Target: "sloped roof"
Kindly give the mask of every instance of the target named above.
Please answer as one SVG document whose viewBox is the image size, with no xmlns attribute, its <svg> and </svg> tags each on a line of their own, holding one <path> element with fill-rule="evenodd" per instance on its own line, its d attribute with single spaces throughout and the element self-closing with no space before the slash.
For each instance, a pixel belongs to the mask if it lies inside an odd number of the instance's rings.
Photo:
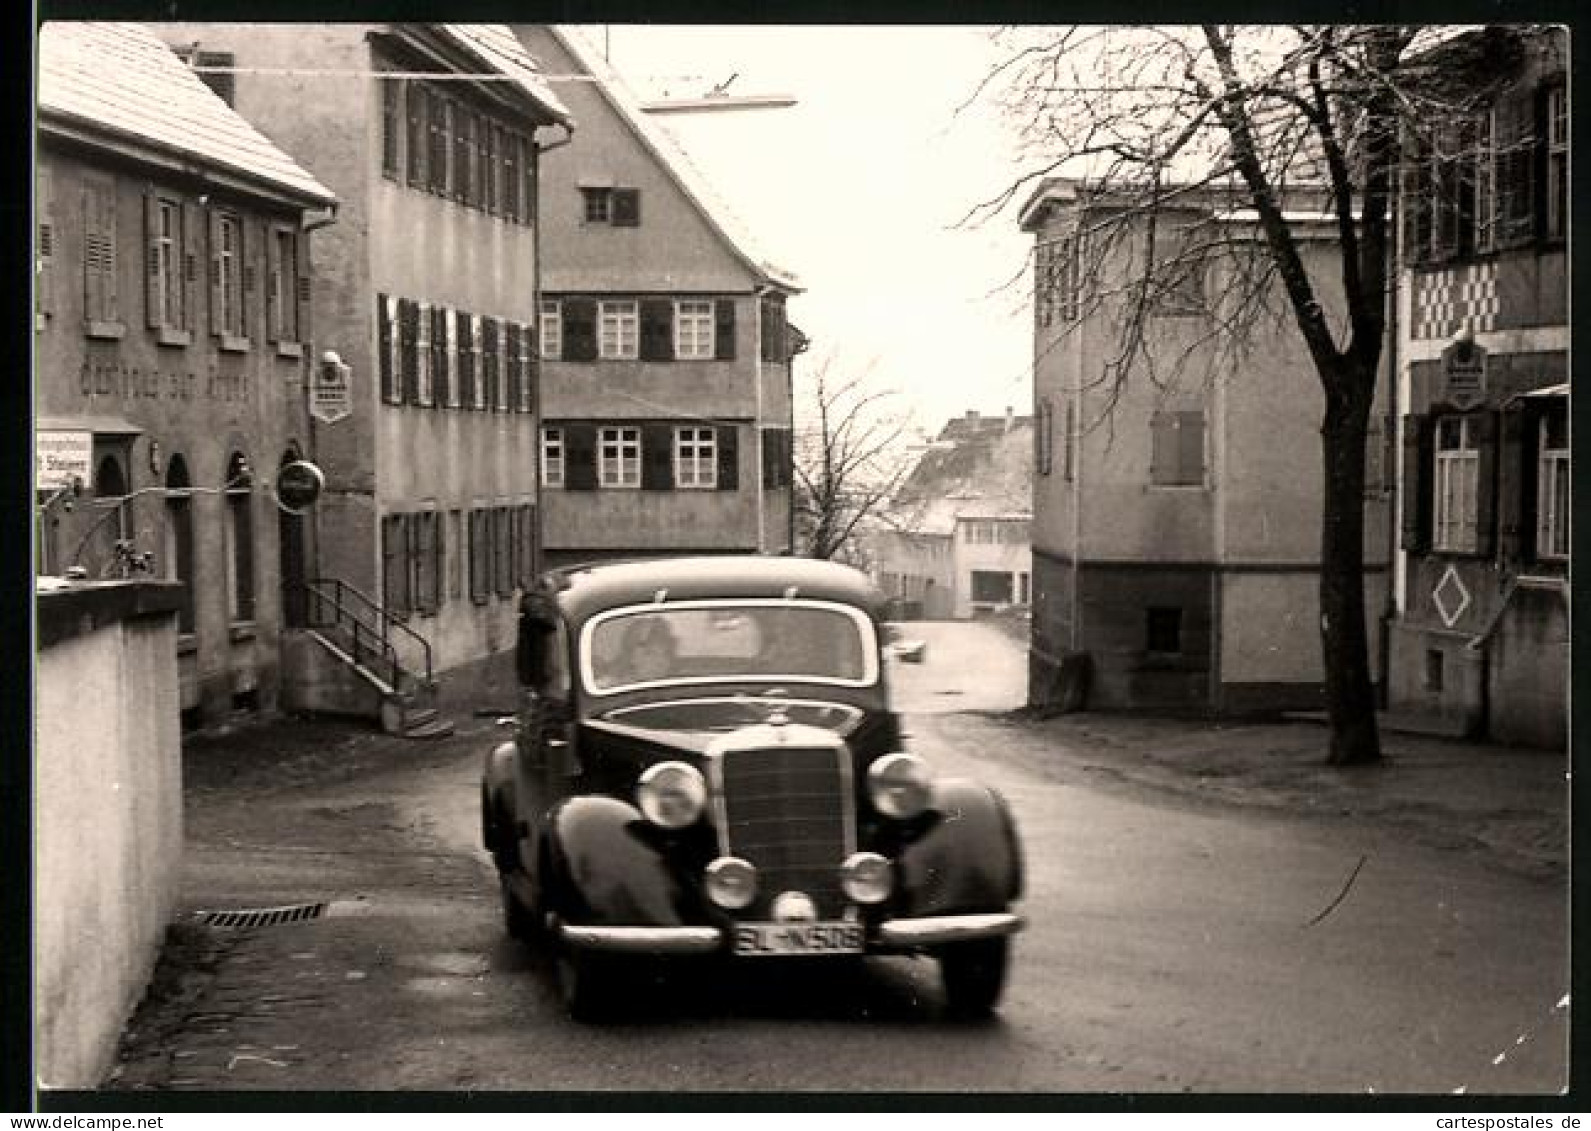
<svg viewBox="0 0 1591 1131">
<path fill-rule="evenodd" d="M 898 527 L 911 531 L 945 533 L 953 529 L 958 516 L 1026 515 L 1032 511 L 1032 416 L 969 416 L 952 419 L 924 452 L 895 495 L 892 518 Z"/>
<path fill-rule="evenodd" d="M 802 289 L 796 275 L 770 261 L 759 248 L 750 231 L 715 189 L 707 177 L 695 166 L 677 137 L 644 111 L 637 96 L 576 27 L 553 25 L 548 28 L 559 44 L 571 53 L 580 67 L 597 79 L 596 87 L 680 187 L 743 262 L 766 281 L 795 292 Z"/>
<path fill-rule="evenodd" d="M 47 21 L 39 30 L 37 100 L 41 126 L 53 119 L 82 125 L 209 162 L 308 203 L 327 205 L 336 202 L 334 194 L 224 102 L 147 27 L 131 23 Z"/>
<path fill-rule="evenodd" d="M 495 70 L 510 77 L 519 88 L 543 108 L 558 122 L 573 128 L 574 120 L 570 112 L 552 91 L 550 84 L 542 77 L 538 64 L 526 51 L 507 24 L 451 24 L 436 24 L 437 29 Z"/>
</svg>

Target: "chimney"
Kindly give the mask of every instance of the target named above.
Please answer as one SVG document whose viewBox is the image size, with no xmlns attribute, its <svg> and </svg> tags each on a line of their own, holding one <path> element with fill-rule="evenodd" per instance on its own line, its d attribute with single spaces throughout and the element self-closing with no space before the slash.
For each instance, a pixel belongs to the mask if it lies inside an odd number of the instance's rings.
<svg viewBox="0 0 1591 1131">
<path fill-rule="evenodd" d="M 1008 405 L 1005 408 L 1005 417 L 1004 432 L 1008 434 L 1012 429 L 1014 422 L 1014 414 L 1012 406 Z"/>
<path fill-rule="evenodd" d="M 966 419 L 969 421 L 975 422 L 979 420 L 980 416 L 978 410 L 970 409 L 966 413 Z"/>
</svg>

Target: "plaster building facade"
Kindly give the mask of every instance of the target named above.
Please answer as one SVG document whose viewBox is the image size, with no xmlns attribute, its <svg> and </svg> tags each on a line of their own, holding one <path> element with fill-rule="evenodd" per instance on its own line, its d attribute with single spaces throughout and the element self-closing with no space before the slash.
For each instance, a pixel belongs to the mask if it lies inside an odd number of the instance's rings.
<svg viewBox="0 0 1591 1131">
<path fill-rule="evenodd" d="M 1089 707 L 1217 714 L 1318 707 L 1322 701 L 1318 595 L 1321 496 L 1319 385 L 1304 345 L 1290 326 L 1258 327 L 1245 353 L 1232 354 L 1210 332 L 1217 304 L 1237 291 L 1230 262 L 1214 257 L 1156 297 L 1144 324 L 1144 354 L 1159 380 L 1131 380 L 1114 392 L 1106 366 L 1119 353 L 1114 304 L 1087 302 L 1075 238 L 1086 213 L 1074 183 L 1058 179 L 1042 183 L 1025 205 L 1020 222 L 1036 241 L 1034 560 L 1030 699 L 1044 705 L 1074 693 L 1073 673 L 1087 671 Z M 1386 604 L 1391 484 L 1385 465 L 1386 409 L 1378 407 L 1369 446 L 1365 506 L 1366 606 L 1372 616 Z M 1177 248 L 1176 233 L 1201 224 L 1214 245 L 1259 238 L 1253 221 L 1213 197 L 1164 214 L 1158 247 Z M 1329 311 L 1341 301 L 1333 289 L 1334 232 L 1318 213 L 1292 212 L 1306 264 Z M 1139 247 L 1122 242 L 1086 284 L 1094 293 L 1115 294 Z"/>
<path fill-rule="evenodd" d="M 306 454 L 313 443 L 304 399 L 312 322 L 308 303 L 312 234 L 331 214 L 335 193 L 226 105 L 148 29 L 134 24 L 44 23 L 38 36 L 34 368 L 39 572 L 101 578 L 151 576 L 182 582 L 176 629 L 181 711 L 188 724 L 277 707 L 281 686 L 281 644 L 294 556 L 304 545 L 301 518 L 278 511 L 268 490 L 277 468 Z"/>
<path fill-rule="evenodd" d="M 539 265 L 538 168 L 540 148 L 566 136 L 572 120 L 506 26 L 437 24 L 172 24 L 158 27 L 253 122 L 337 193 L 339 222 L 322 234 L 313 293 L 318 414 L 306 446 L 326 476 L 326 494 L 311 516 L 317 535 L 305 616 L 319 624 L 329 608 L 366 619 L 394 650 L 394 677 L 433 675 L 442 690 L 465 684 L 513 644 L 518 588 L 538 570 L 536 289 Z M 324 665 L 322 641 L 300 640 L 298 702 L 312 708 L 366 695 L 358 683 L 338 683 L 348 665 Z"/>
<path fill-rule="evenodd" d="M 1544 747 L 1565 747 L 1567 739 L 1570 535 L 1570 335 L 1568 321 L 1569 145 L 1567 32 L 1561 28 L 1494 28 L 1467 34 L 1435 50 L 1428 61 L 1465 90 L 1452 115 L 1410 143 L 1415 153 L 1401 199 L 1402 258 L 1396 340 L 1401 443 L 1399 600 L 1392 628 L 1389 705 L 1449 731 Z"/>
<path fill-rule="evenodd" d="M 1003 416 L 984 417 L 974 410 L 947 423 L 936 438 L 928 443 L 892 501 L 888 520 L 870 537 L 873 575 L 902 618 L 963 619 L 994 613 L 1022 612 L 1031 601 L 1032 556 L 1030 539 L 1034 441 L 1032 417 L 1008 412 Z"/>
<path fill-rule="evenodd" d="M 663 127 L 649 119 L 634 96 L 577 29 L 522 24 L 514 29 L 526 49 L 549 74 L 591 76 L 558 88 L 580 124 L 572 143 L 545 155 L 540 183 L 542 279 L 538 336 L 542 381 L 541 461 L 544 551 L 549 565 L 662 554 L 746 552 L 784 553 L 792 549 L 791 355 L 799 334 L 786 323 L 786 300 L 799 289 L 791 275 L 765 261 L 751 239 Z"/>
</svg>

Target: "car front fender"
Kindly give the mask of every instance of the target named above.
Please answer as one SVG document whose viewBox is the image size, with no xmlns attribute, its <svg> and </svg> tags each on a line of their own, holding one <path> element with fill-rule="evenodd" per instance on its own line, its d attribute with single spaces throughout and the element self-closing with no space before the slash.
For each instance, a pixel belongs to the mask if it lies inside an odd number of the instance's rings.
<svg viewBox="0 0 1591 1131">
<path fill-rule="evenodd" d="M 481 817 L 483 846 L 489 851 L 496 853 L 513 842 L 514 816 L 513 760 L 517 752 L 515 742 L 503 742 L 489 751 L 484 762 L 481 781 Z"/>
<path fill-rule="evenodd" d="M 1023 862 L 1014 823 L 1005 800 L 989 788 L 963 779 L 949 779 L 935 783 L 932 807 L 938 816 L 922 835 L 904 847 L 894 861 L 898 882 L 897 915 L 920 916 L 1001 911 L 1022 894 Z"/>
<path fill-rule="evenodd" d="M 552 910 L 565 921 L 585 925 L 667 927 L 685 924 L 679 909 L 685 894 L 660 851 L 644 839 L 645 819 L 634 806 L 611 797 L 594 795 L 567 799 L 550 815 L 546 836 L 546 890 Z"/>
</svg>

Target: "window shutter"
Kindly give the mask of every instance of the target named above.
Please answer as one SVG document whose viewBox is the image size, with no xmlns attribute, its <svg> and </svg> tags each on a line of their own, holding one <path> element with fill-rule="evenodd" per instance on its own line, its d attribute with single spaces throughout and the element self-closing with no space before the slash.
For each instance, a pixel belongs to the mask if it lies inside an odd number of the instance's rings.
<svg viewBox="0 0 1591 1131">
<path fill-rule="evenodd" d="M 380 292 L 376 296 L 376 319 L 378 335 L 377 359 L 382 401 L 390 402 L 395 401 L 395 387 L 391 361 L 392 353 L 391 345 L 392 333 L 392 326 L 388 316 L 388 296 Z"/>
<path fill-rule="evenodd" d="M 312 336 L 311 321 L 313 291 L 312 276 L 309 263 L 309 240 L 295 235 L 294 240 L 297 275 L 293 296 L 296 301 L 296 312 L 293 324 L 298 342 L 308 342 Z"/>
<path fill-rule="evenodd" d="M 53 178 L 51 167 L 38 168 L 35 205 L 36 217 L 36 255 L 35 308 L 38 313 L 49 314 L 54 313 L 54 286 L 55 232 Z"/>
<path fill-rule="evenodd" d="M 82 192 L 82 210 L 84 229 L 83 253 L 84 257 L 84 320 L 105 319 L 103 269 L 101 263 L 102 230 L 99 191 L 92 185 L 84 185 Z"/>
<path fill-rule="evenodd" d="M 640 302 L 639 316 L 640 324 L 639 357 L 645 361 L 668 361 L 674 358 L 673 337 L 674 305 L 671 299 L 645 299 Z"/>
<path fill-rule="evenodd" d="M 296 282 L 283 277 L 284 266 L 282 262 L 281 251 L 282 230 L 268 227 L 266 231 L 265 252 L 267 285 L 266 290 L 266 342 L 275 343 L 283 337 L 281 331 L 285 324 L 285 312 L 280 305 L 284 303 L 292 303 L 296 300 L 287 290 Z"/>
<path fill-rule="evenodd" d="M 613 226 L 625 226 L 629 227 L 640 226 L 639 190 L 632 188 L 615 188 L 611 195 L 611 217 L 610 221 Z"/>
<path fill-rule="evenodd" d="M 1205 480 L 1205 456 L 1204 445 L 1205 423 L 1203 411 L 1177 413 L 1178 473 L 1177 483 L 1202 486 Z"/>
<path fill-rule="evenodd" d="M 457 346 L 457 360 L 461 408 L 468 409 L 473 407 L 476 381 L 475 360 L 473 337 L 473 315 L 459 310 L 455 315 Z"/>
<path fill-rule="evenodd" d="M 572 423 L 564 426 L 564 488 L 570 490 L 595 490 L 597 481 L 596 456 L 596 425 L 588 423 Z"/>
<path fill-rule="evenodd" d="M 401 616 L 409 611 L 407 543 L 408 531 L 404 515 L 386 515 L 382 521 L 383 599 L 388 612 Z"/>
<path fill-rule="evenodd" d="M 433 307 L 431 335 L 433 360 L 432 371 L 434 404 L 438 407 L 444 407 L 451 402 L 451 355 L 449 329 L 450 323 L 450 313 L 444 306 Z"/>
<path fill-rule="evenodd" d="M 588 298 L 568 298 L 563 301 L 563 358 L 570 361 L 592 361 L 597 360 L 596 301 Z"/>
<path fill-rule="evenodd" d="M 221 334 L 224 330 L 222 297 L 221 218 L 219 211 L 212 208 L 207 211 L 207 222 L 209 245 L 209 329 L 212 334 Z"/>
<path fill-rule="evenodd" d="M 146 325 L 151 328 L 158 328 L 161 324 L 161 302 L 158 239 L 160 218 L 158 199 L 153 192 L 145 192 L 145 259 Z"/>
<path fill-rule="evenodd" d="M 539 371 L 538 364 L 539 353 L 535 339 L 536 329 L 535 321 L 520 325 L 521 374 L 521 385 L 520 400 L 517 407 L 520 412 L 531 413 L 535 412 L 535 393 L 538 382 Z"/>
<path fill-rule="evenodd" d="M 732 360 L 736 357 L 735 346 L 735 332 L 736 322 L 734 301 L 729 299 L 715 300 L 715 358 L 719 360 Z"/>
<path fill-rule="evenodd" d="M 1472 437 L 1477 449 L 1476 525 L 1476 553 L 1482 555 L 1492 555 L 1497 544 L 1495 523 L 1497 506 L 1497 453 L 1498 425 L 1497 414 L 1491 411 L 1482 411 L 1471 418 Z"/>
<path fill-rule="evenodd" d="M 500 359 L 498 323 L 495 318 L 483 317 L 481 323 L 481 378 L 484 390 L 484 406 L 487 411 L 495 411 L 500 400 Z"/>
<path fill-rule="evenodd" d="M 518 411 L 523 377 L 520 348 L 520 325 L 512 321 L 505 321 L 504 325 L 507 378 L 507 406 L 510 411 Z"/>
<path fill-rule="evenodd" d="M 1432 422 L 1428 416 L 1411 414 L 1403 417 L 1401 518 L 1400 529 L 1402 549 L 1414 553 L 1424 552 L 1429 546 L 1431 517 Z"/>
<path fill-rule="evenodd" d="M 472 600 L 477 603 L 484 603 L 488 596 L 490 563 L 489 524 L 489 512 L 483 508 L 475 508 L 470 511 L 470 591 Z"/>
<path fill-rule="evenodd" d="M 642 455 L 642 488 L 648 490 L 668 490 L 673 488 L 673 458 L 674 428 L 666 424 L 646 424 L 641 429 Z"/>
<path fill-rule="evenodd" d="M 717 457 L 717 490 L 738 490 L 738 430 L 733 424 L 715 428 L 715 438 Z"/>
<path fill-rule="evenodd" d="M 1501 417 L 1497 450 L 1497 492 L 1495 509 L 1498 535 L 1498 557 L 1507 563 L 1520 561 L 1523 542 L 1521 523 L 1524 512 L 1523 486 L 1534 466 L 1524 462 L 1523 422 L 1525 414 L 1520 411 L 1504 411 Z"/>
<path fill-rule="evenodd" d="M 1152 485 L 1163 485 L 1174 481 L 1176 448 L 1175 416 L 1165 412 L 1155 412 L 1151 419 L 1151 457 L 1150 480 Z"/>
<path fill-rule="evenodd" d="M 399 299 L 399 329 L 401 384 L 401 403 L 414 404 L 418 398 L 417 341 L 418 306 L 412 299 Z"/>
<path fill-rule="evenodd" d="M 178 285 L 182 307 L 179 317 L 173 317 L 186 330 L 196 333 L 198 326 L 199 295 L 203 276 L 205 226 L 204 222 L 205 210 L 197 203 L 185 203 L 181 206 L 180 261 L 172 266 L 179 275 Z"/>
</svg>

